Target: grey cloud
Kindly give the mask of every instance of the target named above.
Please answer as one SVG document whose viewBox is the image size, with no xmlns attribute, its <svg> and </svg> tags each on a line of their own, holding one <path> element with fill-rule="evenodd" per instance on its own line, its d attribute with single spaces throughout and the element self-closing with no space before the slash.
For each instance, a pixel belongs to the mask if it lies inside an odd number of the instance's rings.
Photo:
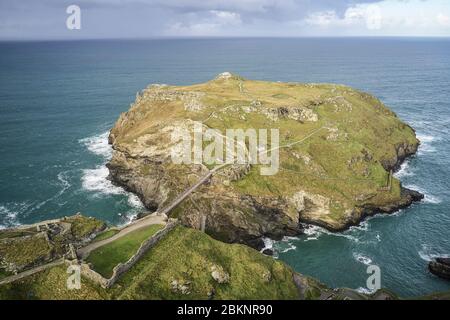
<svg viewBox="0 0 450 320">
<path fill-rule="evenodd" d="M 294 21 L 300 21 L 313 12 L 332 10 L 340 17 L 349 6 L 359 3 L 379 2 L 381 0 L 18 0 L 0 0 L 0 39 L 28 39 L 77 38 L 152 37 L 168 35 L 168 30 L 178 30 L 174 27 L 181 27 L 180 32 L 195 27 L 201 36 L 201 25 L 205 31 L 205 35 L 209 34 L 205 28 L 215 28 L 215 34 L 231 36 L 236 35 L 256 36 L 267 35 L 293 35 L 284 27 Z M 82 10 L 82 30 L 75 32 L 68 31 L 65 27 L 66 14 L 64 9 L 71 4 L 78 4 Z M 227 12 L 234 17 L 234 23 L 213 13 L 217 11 Z M 227 24 L 226 28 L 220 29 L 220 24 Z M 171 35 L 178 35 L 172 31 Z"/>
</svg>

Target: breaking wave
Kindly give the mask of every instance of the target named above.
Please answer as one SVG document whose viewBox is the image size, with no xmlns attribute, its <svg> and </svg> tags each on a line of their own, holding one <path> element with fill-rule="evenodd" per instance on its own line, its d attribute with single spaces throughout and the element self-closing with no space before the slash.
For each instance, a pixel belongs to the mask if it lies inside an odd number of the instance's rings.
<svg viewBox="0 0 450 320">
<path fill-rule="evenodd" d="M 375 293 L 377 291 L 375 290 L 371 290 L 367 288 L 363 287 L 360 287 L 356 289 L 356 291 L 362 294 L 370 295 Z"/>
<path fill-rule="evenodd" d="M 7 203 L 0 206 L 0 229 L 15 227 L 21 224 L 19 222 L 19 217 L 21 216 L 30 208 L 31 204 L 27 202 L 21 203 Z"/>
<path fill-rule="evenodd" d="M 0 229 L 4 229 L 15 225 L 16 224 L 16 220 L 18 213 L 16 212 L 10 211 L 7 207 L 3 206 L 0 206 L 0 217 L 3 223 L 4 224 L 0 224 Z"/>
<path fill-rule="evenodd" d="M 318 239 L 322 233 L 321 232 L 321 228 L 317 226 L 310 226 L 306 228 L 305 228 L 303 232 L 307 236 L 305 240 L 305 241 L 318 240 Z"/>
<path fill-rule="evenodd" d="M 112 154 L 112 149 L 108 142 L 109 131 L 108 131 L 98 135 L 90 137 L 89 137 L 79 140 L 79 142 L 85 145 L 89 151 L 97 155 L 102 156 L 105 160 L 109 160 L 111 158 Z"/>
<path fill-rule="evenodd" d="M 395 173 L 394 174 L 395 177 L 399 179 L 401 178 L 415 175 L 415 174 L 412 170 L 409 164 L 409 163 L 408 159 L 401 164 L 401 165 L 399 170 Z"/>
<path fill-rule="evenodd" d="M 281 241 L 281 247 L 280 245 L 279 251 L 280 253 L 284 253 L 288 252 L 297 248 L 293 243 L 293 242 L 298 240 L 298 238 L 285 236 Z"/>
<path fill-rule="evenodd" d="M 110 195 L 117 195 L 121 194 L 126 195 L 127 193 L 125 190 L 117 186 L 113 185 L 111 181 L 107 179 L 109 172 L 108 168 L 104 164 L 94 169 L 84 169 L 82 177 L 82 185 L 85 190 L 92 191 L 97 193 L 97 195 L 101 194 Z"/>
<path fill-rule="evenodd" d="M 112 147 L 109 145 L 108 140 L 109 131 L 79 140 L 81 144 L 85 145 L 88 150 L 94 154 L 103 157 L 103 163 L 95 168 L 82 170 L 82 175 L 81 180 L 83 189 L 93 192 L 94 196 L 99 197 L 107 195 L 122 195 L 127 197 L 128 204 L 131 208 L 125 217 L 127 221 L 131 221 L 138 213 L 139 211 L 144 209 L 144 206 L 138 197 L 134 194 L 126 191 L 122 188 L 115 185 L 108 179 L 109 171 L 105 164 L 112 158 Z"/>
<path fill-rule="evenodd" d="M 418 151 L 418 155 L 422 155 L 436 152 L 436 148 L 433 146 L 433 142 L 440 139 L 440 138 L 433 136 L 422 134 L 417 134 L 417 138 L 420 140 L 421 144 Z"/>
<path fill-rule="evenodd" d="M 419 252 L 418 250 L 418 254 L 423 261 L 429 262 L 437 257 L 450 258 L 450 254 L 440 254 L 430 248 L 431 247 L 423 243 L 422 248 Z"/>
<path fill-rule="evenodd" d="M 424 194 L 424 200 L 422 200 L 426 203 L 435 204 L 439 204 L 443 201 L 441 199 L 435 196 L 428 193 L 428 191 L 416 185 L 410 184 L 412 185 L 406 185 L 405 187 L 409 189 L 415 190 L 423 194 Z"/>
<path fill-rule="evenodd" d="M 367 219 L 363 221 L 359 223 L 361 224 L 355 226 L 351 226 L 349 229 L 350 233 L 352 231 L 368 231 L 369 229 L 369 222 L 367 222 L 371 219 Z"/>
<path fill-rule="evenodd" d="M 267 249 L 273 249 L 273 245 L 274 243 L 272 239 L 266 237 L 262 239 L 264 243 L 264 247 L 259 251 L 262 252 Z"/>
<path fill-rule="evenodd" d="M 361 230 L 368 231 L 368 226 L 366 222 L 362 222 L 360 226 L 355 226 L 351 227 L 348 231 L 334 233 L 329 231 L 324 228 L 317 226 L 310 225 L 305 228 L 304 233 L 307 237 L 306 237 L 305 241 L 316 240 L 322 235 L 326 234 L 325 235 L 338 237 L 342 237 L 353 242 L 357 243 L 361 242 L 359 238 L 351 234 L 348 234 L 356 230 Z"/>
</svg>

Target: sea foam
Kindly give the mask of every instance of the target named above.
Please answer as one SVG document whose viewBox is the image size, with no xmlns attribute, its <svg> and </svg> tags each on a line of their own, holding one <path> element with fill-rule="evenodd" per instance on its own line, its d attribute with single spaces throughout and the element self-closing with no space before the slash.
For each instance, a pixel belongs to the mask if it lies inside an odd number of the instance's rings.
<svg viewBox="0 0 450 320">
<path fill-rule="evenodd" d="M 71 186 L 68 175 L 69 171 L 64 171 L 57 174 L 58 185 L 61 189 L 55 194 L 51 197 L 37 204 L 33 207 L 33 210 L 37 210 L 39 209 L 46 204 L 58 198 L 66 192 Z"/>
<path fill-rule="evenodd" d="M 11 226 L 15 224 L 15 221 L 17 217 L 18 212 L 13 212 L 11 211 L 6 207 L 2 205 L 1 207 L 0 205 L 0 219 L 2 220 L 3 224 L 0 224 L 0 229 L 4 229 Z"/>
<path fill-rule="evenodd" d="M 81 144 L 85 145 L 88 150 L 94 154 L 102 157 L 104 161 L 102 165 L 97 166 L 96 168 L 83 170 L 81 180 L 83 188 L 88 191 L 93 192 L 94 195 L 99 197 L 107 195 L 123 195 L 128 197 L 128 204 L 132 209 L 126 214 L 125 218 L 128 222 L 134 219 L 139 211 L 144 209 L 144 206 L 138 197 L 134 194 L 126 191 L 122 188 L 113 184 L 108 178 L 109 172 L 108 168 L 106 167 L 106 163 L 111 159 L 113 151 L 111 146 L 109 145 L 108 140 L 109 132 L 104 132 L 104 133 L 79 140 Z"/>
<path fill-rule="evenodd" d="M 371 290 L 367 288 L 363 287 L 360 287 L 356 289 L 356 291 L 362 294 L 370 295 L 375 293 L 377 291 L 375 290 Z"/>
<path fill-rule="evenodd" d="M 32 204 L 28 202 L 22 202 L 18 203 L 7 203 L 0 205 L 0 229 L 15 227 L 21 224 L 19 222 L 19 217 L 23 216 L 29 209 Z"/>
<path fill-rule="evenodd" d="M 419 148 L 418 153 L 420 155 L 428 154 L 429 153 L 433 153 L 437 151 L 433 144 L 434 141 L 440 140 L 440 138 L 434 136 L 423 134 L 417 134 L 417 138 L 420 140 L 421 144 Z"/>
<path fill-rule="evenodd" d="M 273 245 L 274 243 L 272 239 L 265 237 L 262 239 L 264 243 L 264 247 L 259 251 L 262 252 L 267 249 L 269 249 L 273 250 Z"/>
<path fill-rule="evenodd" d="M 95 136 L 89 137 L 79 140 L 79 142 L 85 145 L 89 151 L 97 155 L 101 156 L 105 159 L 108 160 L 111 158 L 112 154 L 112 148 L 109 144 L 108 141 L 109 131 L 108 131 L 101 134 Z"/>
<path fill-rule="evenodd" d="M 373 261 L 372 260 L 371 258 L 364 255 L 363 254 L 354 252 L 353 255 L 354 259 L 359 262 L 367 266 L 371 265 Z"/>
<path fill-rule="evenodd" d="M 426 244 L 423 244 L 421 250 L 418 251 L 418 254 L 423 261 L 429 262 L 434 259 L 438 257 L 446 258 L 450 258 L 450 254 L 441 254 L 436 252 L 430 248 L 431 247 Z"/>
<path fill-rule="evenodd" d="M 89 191 L 97 192 L 97 195 L 102 194 L 106 194 L 117 195 L 122 194 L 124 195 L 128 193 L 123 189 L 117 186 L 113 185 L 111 181 L 107 179 L 108 175 L 109 175 L 109 171 L 107 167 L 102 165 L 94 169 L 84 169 L 82 177 L 82 184 L 83 188 Z"/>
<path fill-rule="evenodd" d="M 412 170 L 411 168 L 408 159 L 401 164 L 400 169 L 396 172 L 394 174 L 395 177 L 399 179 L 403 177 L 413 176 L 415 174 Z"/>
<path fill-rule="evenodd" d="M 412 185 L 406 185 L 405 187 L 419 192 L 423 194 L 424 194 L 424 200 L 422 200 L 426 203 L 434 204 L 438 204 L 442 202 L 442 200 L 438 197 L 435 196 L 428 193 L 428 191 L 423 188 L 416 185 L 410 184 Z"/>
</svg>

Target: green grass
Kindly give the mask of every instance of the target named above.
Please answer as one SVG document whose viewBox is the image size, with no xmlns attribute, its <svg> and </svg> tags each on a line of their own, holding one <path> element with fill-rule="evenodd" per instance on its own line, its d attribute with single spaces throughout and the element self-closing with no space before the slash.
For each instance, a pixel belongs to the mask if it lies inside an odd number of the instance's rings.
<svg viewBox="0 0 450 320">
<path fill-rule="evenodd" d="M 67 285 L 67 265 L 57 266 L 8 284 L 0 285 L 0 300 L 33 300 L 37 299 L 56 300 L 143 299 L 227 299 L 233 300 L 246 299 L 257 300 L 280 299 L 318 299 L 323 296 L 338 300 L 346 299 L 371 300 L 383 295 L 396 299 L 395 295 L 384 289 L 369 297 L 348 288 L 332 290 L 314 279 L 299 275 L 295 275 L 300 283 L 299 289 L 295 285 L 293 279 L 294 273 L 290 267 L 275 259 L 263 255 L 257 251 L 243 245 L 222 243 L 199 231 L 179 226 L 169 233 L 143 256 L 141 260 L 119 279 L 118 283 L 110 289 L 104 289 L 83 276 L 80 290 L 68 290 Z M 230 277 L 228 282 L 220 284 L 211 277 L 211 266 L 218 267 L 227 273 Z M 175 280 L 188 286 L 188 294 L 183 294 L 173 288 L 171 283 Z M 449 293 L 437 293 L 419 298 L 416 299 L 449 299 Z M 0 277 L 9 275 L 0 269 Z M 130 238 L 137 238 L 138 231 Z M 148 227 L 142 231 L 150 232 Z M 110 258 L 107 254 L 103 258 Z"/>
<path fill-rule="evenodd" d="M 94 238 L 93 242 L 96 242 L 104 240 L 109 238 L 113 236 L 119 232 L 119 230 L 117 229 L 109 229 L 99 234 Z"/>
<path fill-rule="evenodd" d="M 139 229 L 130 233 L 123 237 L 115 241 L 97 249 L 90 253 L 86 261 L 93 264 L 93 269 L 105 277 L 108 278 L 112 276 L 113 268 L 120 263 L 124 263 L 134 255 L 144 240 L 147 239 L 163 228 L 163 225 L 151 225 L 151 226 Z"/>
<path fill-rule="evenodd" d="M 0 241 L 0 256 L 4 263 L 10 263 L 16 265 L 19 270 L 47 260 L 51 257 L 52 250 L 52 246 L 46 239 L 43 234 L 37 234 L 30 237 L 7 239 Z"/>
<path fill-rule="evenodd" d="M 0 286 L 0 300 L 11 299 L 81 299 L 207 299 L 208 293 L 214 291 L 214 299 L 298 299 L 298 292 L 293 281 L 293 271 L 283 263 L 243 245 L 231 245 L 220 242 L 199 231 L 178 226 L 146 253 L 140 261 L 119 279 L 119 283 L 110 289 L 104 289 L 87 279 L 82 278 L 81 290 L 68 290 L 66 284 L 67 276 L 65 265 L 52 268 L 13 283 Z M 116 241 L 99 255 L 97 251 L 97 258 L 112 261 L 121 253 L 135 251 L 125 250 L 135 246 L 157 229 L 157 225 L 134 232 L 124 241 Z M 211 265 L 219 266 L 231 276 L 228 283 L 219 284 L 211 276 Z M 171 283 L 174 279 L 183 282 L 190 281 L 190 294 L 184 295 L 172 291 Z M 123 254 L 120 260 L 126 259 Z"/>
<path fill-rule="evenodd" d="M 72 233 L 76 238 L 81 239 L 95 232 L 98 232 L 104 229 L 106 226 L 104 222 L 99 220 L 92 217 L 86 217 L 81 215 L 77 215 L 72 217 L 68 218 L 64 221 L 72 224 L 71 229 Z"/>
<path fill-rule="evenodd" d="M 0 280 L 1 280 L 7 277 L 12 275 L 13 274 L 5 270 L 0 268 Z"/>
<path fill-rule="evenodd" d="M 116 298 L 123 299 L 208 299 L 208 292 L 214 292 L 214 299 L 298 299 L 298 292 L 293 281 L 293 271 L 283 263 L 272 258 L 263 255 L 247 246 L 235 244 L 231 245 L 220 242 L 199 231 L 182 227 L 177 227 L 162 239 L 158 244 L 145 254 L 141 260 L 119 279 L 119 283 L 114 287 Z M 220 284 L 211 277 L 211 267 L 214 265 L 222 267 L 230 276 L 229 282 Z M 171 284 L 174 280 L 189 284 L 189 295 L 184 295 L 179 292 L 173 291 Z"/>
<path fill-rule="evenodd" d="M 30 276 L 12 283 L 0 285 L 0 300 L 88 300 L 109 299 L 109 293 L 97 285 L 93 283 L 88 279 L 82 277 L 80 290 L 69 290 L 67 287 L 67 266 L 61 265 Z"/>
<path fill-rule="evenodd" d="M 29 235 L 32 235 L 36 233 L 36 229 L 35 228 L 31 230 L 22 230 L 18 229 L 2 230 L 0 232 L 0 241 L 1 239 L 12 238 L 21 237 Z"/>
</svg>

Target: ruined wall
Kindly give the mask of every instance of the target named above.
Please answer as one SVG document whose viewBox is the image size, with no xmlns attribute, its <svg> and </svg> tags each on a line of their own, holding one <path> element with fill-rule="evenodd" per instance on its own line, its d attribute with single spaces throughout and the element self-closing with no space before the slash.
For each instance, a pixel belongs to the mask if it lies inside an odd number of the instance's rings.
<svg viewBox="0 0 450 320">
<path fill-rule="evenodd" d="M 82 263 L 81 266 L 81 274 L 105 288 L 109 288 L 114 285 L 121 275 L 126 272 L 137 263 L 142 256 L 151 248 L 161 240 L 162 238 L 179 224 L 178 220 L 170 219 L 166 226 L 151 237 L 143 242 L 140 247 L 137 251 L 127 262 L 118 264 L 113 270 L 113 274 L 109 280 L 105 278 L 90 268 L 88 264 Z"/>
</svg>

